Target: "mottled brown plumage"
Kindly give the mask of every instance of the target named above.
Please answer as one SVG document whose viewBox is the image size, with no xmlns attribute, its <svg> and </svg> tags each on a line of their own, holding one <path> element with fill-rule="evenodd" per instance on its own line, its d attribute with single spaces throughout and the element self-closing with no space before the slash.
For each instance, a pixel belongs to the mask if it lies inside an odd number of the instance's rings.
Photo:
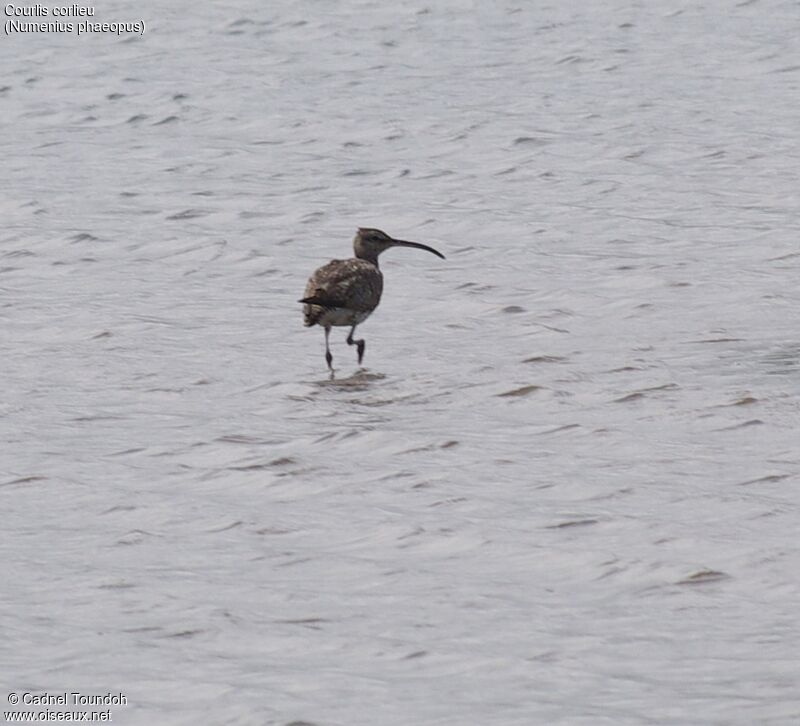
<svg viewBox="0 0 800 726">
<path fill-rule="evenodd" d="M 426 250 L 444 259 L 443 255 L 429 246 L 418 243 L 393 239 L 380 230 L 369 228 L 359 228 L 353 242 L 355 257 L 344 260 L 333 260 L 315 271 L 307 283 L 304 296 L 299 302 L 304 304 L 304 322 L 306 326 L 320 325 L 325 329 L 326 359 L 329 368 L 333 371 L 332 358 L 329 347 L 329 335 L 331 326 L 352 326 L 347 340 L 348 345 L 357 345 L 359 365 L 364 357 L 365 341 L 352 339 L 355 327 L 366 319 L 379 304 L 383 288 L 383 277 L 378 265 L 378 256 L 389 247 L 396 246 L 412 247 Z"/>
<path fill-rule="evenodd" d="M 324 301 L 325 305 L 304 304 L 304 320 L 306 326 L 321 325 L 354 325 L 364 321 L 378 305 L 383 287 L 382 273 L 375 263 L 355 258 L 343 260 L 333 260 L 315 271 L 307 283 L 304 299 Z"/>
</svg>

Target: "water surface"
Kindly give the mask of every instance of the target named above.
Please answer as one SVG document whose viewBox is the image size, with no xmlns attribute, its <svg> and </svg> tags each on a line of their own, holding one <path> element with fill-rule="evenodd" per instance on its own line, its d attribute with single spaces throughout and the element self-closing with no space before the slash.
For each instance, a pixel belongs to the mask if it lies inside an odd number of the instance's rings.
<svg viewBox="0 0 800 726">
<path fill-rule="evenodd" d="M 10 692 L 125 692 L 130 704 L 112 711 L 119 723 L 306 724 L 787 724 L 799 721 L 797 619 L 800 333 L 798 303 L 797 5 L 779 0 L 717 4 L 537 4 L 242 2 L 227 6 L 116 2 L 96 9 L 97 21 L 146 20 L 144 36 L 30 34 L 3 37 L 0 301 L 4 394 L 0 400 L 0 499 L 4 512 L 2 681 Z M 396 248 L 381 257 L 387 285 L 380 308 L 359 330 L 368 343 L 362 371 L 342 329 L 331 335 L 338 377 L 327 378 L 322 330 L 303 329 L 299 299 L 310 271 L 330 258 L 348 256 L 357 225 L 432 244 L 448 259 Z"/>
</svg>

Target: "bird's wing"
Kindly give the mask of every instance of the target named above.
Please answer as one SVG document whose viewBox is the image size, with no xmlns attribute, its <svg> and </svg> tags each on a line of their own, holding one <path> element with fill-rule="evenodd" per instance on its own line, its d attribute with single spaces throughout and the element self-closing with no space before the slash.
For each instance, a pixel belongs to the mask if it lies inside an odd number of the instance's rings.
<svg viewBox="0 0 800 726">
<path fill-rule="evenodd" d="M 304 297 L 300 302 L 327 308 L 345 308 L 358 311 L 371 311 L 379 302 L 382 290 L 382 276 L 376 266 L 363 260 L 354 258 L 345 260 L 333 260 L 315 271 L 309 280 L 306 287 Z"/>
</svg>

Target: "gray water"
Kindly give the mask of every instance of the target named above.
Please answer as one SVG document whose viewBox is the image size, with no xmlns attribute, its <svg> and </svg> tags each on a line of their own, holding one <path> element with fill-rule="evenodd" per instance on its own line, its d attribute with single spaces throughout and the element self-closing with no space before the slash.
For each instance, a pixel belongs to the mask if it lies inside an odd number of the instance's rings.
<svg viewBox="0 0 800 726">
<path fill-rule="evenodd" d="M 112 2 L 96 7 L 94 21 L 146 21 L 144 35 L 23 33 L 2 38 L 0 248 L 0 502 L 2 506 L 0 682 L 6 693 L 123 693 L 128 704 L 110 708 L 117 723 L 273 725 L 788 724 L 800 722 L 798 488 L 800 481 L 800 347 L 798 215 L 798 6 L 796 2 L 401 3 L 243 0 L 227 4 Z M 386 284 L 381 308 L 358 330 L 368 343 L 362 371 L 340 328 L 331 335 L 337 378 L 327 378 L 322 329 L 303 329 L 299 299 L 309 273 L 329 259 L 348 256 L 357 226 L 372 226 L 440 248 L 446 262 L 418 250 L 392 249 L 381 258 Z"/>
</svg>

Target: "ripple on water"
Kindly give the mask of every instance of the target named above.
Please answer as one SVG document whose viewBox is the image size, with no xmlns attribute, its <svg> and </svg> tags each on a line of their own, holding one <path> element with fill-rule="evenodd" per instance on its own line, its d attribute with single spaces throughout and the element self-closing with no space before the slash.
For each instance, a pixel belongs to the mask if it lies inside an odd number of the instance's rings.
<svg viewBox="0 0 800 726">
<path fill-rule="evenodd" d="M 614 403 L 626 403 L 643 399 L 650 396 L 655 393 L 663 391 L 675 390 L 680 387 L 676 384 L 673 383 L 663 384 L 664 385 L 645 388 L 635 391 L 613 400 Z"/>
<path fill-rule="evenodd" d="M 544 387 L 534 384 L 530 384 L 495 395 L 498 397 L 503 397 L 518 398 L 527 396 L 540 390 Z"/>
<path fill-rule="evenodd" d="M 800 372 L 800 344 L 788 343 L 765 355 L 762 360 L 766 367 L 767 374 L 774 375 L 788 375 Z"/>
<path fill-rule="evenodd" d="M 554 355 L 538 355 L 527 358 L 522 361 L 524 363 L 561 363 L 567 361 L 566 357 Z"/>
<path fill-rule="evenodd" d="M 730 575 L 720 571 L 705 569 L 694 573 L 678 581 L 676 585 L 690 585 L 692 586 L 716 583 L 730 579 Z"/>
</svg>

